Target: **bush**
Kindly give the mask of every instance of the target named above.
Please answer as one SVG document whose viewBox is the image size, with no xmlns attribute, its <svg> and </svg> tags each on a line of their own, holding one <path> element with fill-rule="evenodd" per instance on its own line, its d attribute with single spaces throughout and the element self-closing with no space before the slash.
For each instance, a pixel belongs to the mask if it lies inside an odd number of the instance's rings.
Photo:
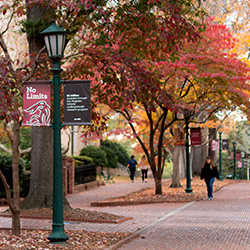
<svg viewBox="0 0 250 250">
<path fill-rule="evenodd" d="M 113 149 L 112 149 L 108 147 L 101 147 L 102 150 L 105 151 L 105 152 L 107 156 L 108 167 L 115 168 L 119 167 L 118 166 L 118 157 Z"/>
<path fill-rule="evenodd" d="M 123 165 L 125 166 L 127 165 L 129 160 L 129 156 L 127 152 L 119 143 L 110 141 L 111 140 L 106 140 L 101 142 L 101 147 L 102 149 L 107 148 L 111 149 L 117 157 L 117 161 Z"/>
<path fill-rule="evenodd" d="M 108 162 L 107 161 L 107 156 L 105 152 L 101 148 L 93 146 L 88 146 L 84 148 L 80 151 L 80 156 L 86 156 L 91 157 L 96 165 L 97 166 L 106 167 Z"/>
<path fill-rule="evenodd" d="M 87 156 L 74 156 L 75 163 L 75 167 L 84 165 L 93 164 L 94 162 L 92 158 Z"/>
<path fill-rule="evenodd" d="M 12 160 L 11 155 L 5 154 L 0 154 L 0 168 L 4 175 L 6 179 L 9 186 L 10 186 L 11 190 L 13 189 L 12 174 L 12 166 L 11 168 Z M 20 187 L 21 189 L 20 194 L 23 198 L 25 195 L 26 194 L 27 195 L 29 187 L 29 175 L 25 174 L 24 169 L 24 163 L 22 159 L 19 159 L 19 169 Z M 0 196 L 1 198 L 6 197 L 5 188 L 1 180 L 0 181 Z"/>
<path fill-rule="evenodd" d="M 26 149 L 30 147 L 31 147 L 31 128 L 29 127 L 21 127 L 20 130 L 20 141 L 19 145 L 22 150 Z M 25 154 L 22 158 L 24 161 L 25 165 L 25 169 L 27 170 L 31 170 L 31 153 L 27 153 L 29 154 Z"/>
</svg>

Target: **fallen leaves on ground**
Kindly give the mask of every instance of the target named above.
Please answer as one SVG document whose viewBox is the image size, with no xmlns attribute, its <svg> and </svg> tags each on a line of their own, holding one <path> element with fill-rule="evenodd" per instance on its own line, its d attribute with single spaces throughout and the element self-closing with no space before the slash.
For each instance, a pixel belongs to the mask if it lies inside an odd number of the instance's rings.
<svg viewBox="0 0 250 250">
<path fill-rule="evenodd" d="M 103 233 L 80 231 L 65 231 L 65 232 L 69 238 L 66 245 L 54 244 L 49 243 L 47 238 L 50 234 L 50 231 L 28 230 L 22 230 L 20 236 L 12 236 L 10 230 L 0 230 L 0 236 L 1 240 L 0 245 L 0 250 L 14 250 L 12 249 L 24 250 L 35 249 L 33 250 L 66 249 L 70 249 L 75 250 L 82 249 L 86 249 L 90 250 L 95 249 L 104 249 L 109 246 L 116 243 L 122 239 L 132 234 L 128 233 Z"/>
<path fill-rule="evenodd" d="M 207 199 L 207 189 L 204 180 L 200 180 L 198 177 L 194 177 L 191 182 L 191 186 L 193 190 L 193 193 L 185 193 L 186 185 L 186 179 L 182 179 L 181 182 L 182 187 L 176 188 L 170 188 L 171 182 L 172 181 L 168 181 L 163 184 L 162 189 L 163 195 L 155 195 L 155 188 L 150 188 L 146 189 L 136 192 L 134 192 L 125 196 L 108 199 L 104 201 L 122 202 L 126 203 L 130 202 L 132 203 L 139 202 L 137 203 L 144 202 L 188 202 L 202 200 Z M 226 179 L 222 181 L 215 180 L 213 187 L 214 192 L 219 189 L 226 185 L 232 184 L 236 182 L 236 180 Z"/>
<path fill-rule="evenodd" d="M 64 211 L 64 220 L 67 221 L 91 222 L 100 222 L 113 223 L 120 220 L 126 218 L 123 216 L 119 216 L 117 215 L 104 212 L 92 211 L 81 209 L 77 208 L 79 209 L 69 209 Z M 52 219 L 53 213 L 52 209 L 48 208 L 42 208 L 40 209 L 21 210 L 21 217 L 29 218 L 46 219 Z M 1 215 L 7 215 L 11 216 L 11 213 L 8 209 L 7 211 L 0 213 L 0 217 Z"/>
</svg>

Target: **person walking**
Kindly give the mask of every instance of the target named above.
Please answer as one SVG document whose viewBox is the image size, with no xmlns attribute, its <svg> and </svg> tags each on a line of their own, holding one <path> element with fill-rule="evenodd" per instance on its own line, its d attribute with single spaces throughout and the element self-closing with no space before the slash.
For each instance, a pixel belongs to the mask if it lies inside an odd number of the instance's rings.
<svg viewBox="0 0 250 250">
<path fill-rule="evenodd" d="M 144 182 L 144 179 L 146 183 L 147 181 L 147 176 L 148 170 L 150 167 L 147 160 L 145 155 L 143 155 L 139 163 L 139 166 L 141 170 L 142 182 Z"/>
<path fill-rule="evenodd" d="M 207 157 L 202 167 L 201 172 L 201 176 L 200 178 L 205 180 L 205 181 L 207 188 L 208 200 L 212 200 L 213 198 L 213 185 L 215 176 L 218 180 L 219 177 L 218 170 L 217 168 L 211 159 L 211 157 Z"/>
<path fill-rule="evenodd" d="M 130 173 L 130 177 L 132 184 L 134 181 L 134 177 L 136 169 L 137 162 L 134 158 L 134 156 L 133 154 L 130 158 L 129 163 L 128 161 L 127 169 L 129 169 Z"/>
</svg>

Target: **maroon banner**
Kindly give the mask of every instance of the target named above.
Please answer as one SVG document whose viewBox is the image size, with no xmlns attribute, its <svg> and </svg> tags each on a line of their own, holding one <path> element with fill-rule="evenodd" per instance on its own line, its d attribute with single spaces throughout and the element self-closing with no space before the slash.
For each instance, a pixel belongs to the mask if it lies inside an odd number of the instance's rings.
<svg viewBox="0 0 250 250">
<path fill-rule="evenodd" d="M 50 126 L 50 91 L 50 81 L 32 81 L 30 82 L 24 82 L 23 106 L 23 126 Z"/>
<path fill-rule="evenodd" d="M 234 153 L 233 152 L 229 152 L 228 158 L 229 160 L 233 160 L 234 156 Z M 236 160 L 241 160 L 241 152 L 236 152 Z"/>
<path fill-rule="evenodd" d="M 241 160 L 241 152 L 236 152 L 236 160 Z"/>
<path fill-rule="evenodd" d="M 190 133 L 191 141 L 191 146 L 201 145 L 201 129 L 199 128 L 191 128 L 191 135 Z"/>
</svg>

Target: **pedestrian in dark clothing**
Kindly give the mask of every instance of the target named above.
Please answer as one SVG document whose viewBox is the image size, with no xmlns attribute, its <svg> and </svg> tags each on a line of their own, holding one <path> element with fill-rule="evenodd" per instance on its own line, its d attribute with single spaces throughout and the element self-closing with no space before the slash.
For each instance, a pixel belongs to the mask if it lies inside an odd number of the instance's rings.
<svg viewBox="0 0 250 250">
<path fill-rule="evenodd" d="M 134 181 L 134 177 L 136 169 L 137 162 L 134 158 L 134 156 L 133 154 L 130 158 L 129 163 L 128 161 L 127 169 L 129 169 L 130 173 L 130 177 L 132 184 Z"/>
<path fill-rule="evenodd" d="M 201 172 L 201 176 L 200 178 L 205 180 L 205 181 L 207 188 L 208 196 L 208 200 L 212 200 L 213 198 L 213 185 L 215 176 L 218 180 L 219 176 L 218 171 L 216 166 L 215 165 L 212 161 L 210 157 L 207 157 L 206 160 L 203 165 Z"/>
</svg>

